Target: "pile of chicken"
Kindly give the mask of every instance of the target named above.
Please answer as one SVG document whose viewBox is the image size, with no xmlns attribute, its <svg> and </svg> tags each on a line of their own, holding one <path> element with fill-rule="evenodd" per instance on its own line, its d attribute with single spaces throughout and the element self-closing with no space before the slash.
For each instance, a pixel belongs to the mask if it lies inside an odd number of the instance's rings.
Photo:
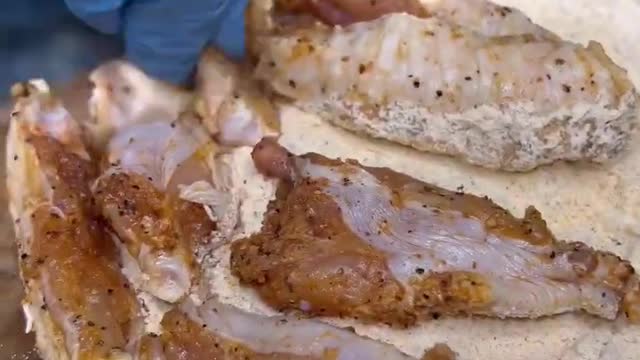
<svg viewBox="0 0 640 360">
<path fill-rule="evenodd" d="M 300 319 L 295 315 L 351 317 L 372 323 L 409 327 L 422 320 L 462 314 L 474 314 L 503 318 L 535 318 L 578 310 L 610 320 L 620 316 L 640 322 L 640 283 L 630 263 L 613 254 L 598 251 L 578 242 L 557 241 L 533 206 L 519 220 L 489 199 L 439 188 L 385 168 L 364 167 L 356 162 L 330 159 L 317 154 L 293 155 L 277 143 L 278 111 L 260 94 L 252 80 L 239 76 L 243 69 L 208 51 L 198 68 L 198 89 L 194 94 L 156 82 L 125 62 L 104 64 L 90 76 L 94 86 L 89 119 L 74 119 L 42 80 L 14 86 L 15 105 L 7 143 L 7 171 L 11 213 L 14 220 L 26 296 L 23 304 L 29 328 L 36 331 L 38 349 L 44 359 L 341 359 L 415 359 L 393 347 L 313 319 Z M 239 227 L 239 189 L 246 185 L 234 178 L 230 153 L 237 147 L 252 147 L 255 167 L 262 175 L 281 181 L 259 233 L 229 244 Z M 243 285 L 254 288 L 265 303 L 288 314 L 272 317 L 248 313 L 220 301 L 206 276 L 207 259 L 221 246 L 231 246 L 230 268 Z M 437 345 L 424 353 L 423 359 L 452 359 L 456 355 L 444 345 Z M 313 12 L 326 1 L 285 3 L 294 11 Z M 380 14 L 362 12 L 363 19 L 331 18 L 331 8 L 320 11 L 336 23 L 373 19 Z"/>
<path fill-rule="evenodd" d="M 43 81 L 37 80 L 14 86 L 15 104 L 8 137 L 8 185 L 26 295 L 23 304 L 29 331 L 35 330 L 38 350 L 44 359 L 343 359 L 413 359 L 393 347 L 320 322 L 288 316 L 269 317 L 248 313 L 218 301 L 214 289 L 208 289 L 200 268 L 211 251 L 229 241 L 236 227 L 238 201 L 224 149 L 211 135 L 221 143 L 254 143 L 267 133 L 274 110 L 251 98 L 231 76 L 227 93 L 208 93 L 208 100 L 157 83 L 126 63 L 109 63 L 91 75 L 95 88 L 90 102 L 92 118 L 76 121 Z M 228 63 L 211 53 L 204 57 L 199 74 L 221 80 Z M 425 353 L 425 359 L 451 358 L 454 354 L 442 344 Z"/>
</svg>

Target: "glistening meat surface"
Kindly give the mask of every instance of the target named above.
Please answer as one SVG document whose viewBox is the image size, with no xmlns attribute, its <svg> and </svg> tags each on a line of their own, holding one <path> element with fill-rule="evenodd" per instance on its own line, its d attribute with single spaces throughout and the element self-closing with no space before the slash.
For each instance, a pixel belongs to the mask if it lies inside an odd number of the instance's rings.
<svg viewBox="0 0 640 360">
<path fill-rule="evenodd" d="M 630 264 L 613 254 L 596 251 L 581 243 L 569 243 L 555 240 L 539 213 L 531 206 L 523 219 L 518 219 L 488 199 L 435 187 L 389 169 L 364 167 L 355 162 L 332 160 L 316 154 L 293 156 L 272 140 L 265 139 L 256 146 L 253 154 L 256 165 L 264 174 L 284 179 L 268 212 L 262 232 L 232 245 L 231 268 L 243 283 L 256 289 L 265 301 L 280 310 L 299 310 L 314 315 L 345 316 L 406 326 L 426 317 L 438 317 L 442 314 L 477 314 L 496 317 L 532 318 L 580 310 L 612 320 L 621 312 L 632 320 L 638 320 L 638 281 Z"/>
<path fill-rule="evenodd" d="M 24 84 L 24 92 L 18 100 L 12 120 L 8 143 L 8 151 L 11 155 L 8 165 L 8 180 L 11 212 L 14 218 L 21 261 L 21 271 L 26 290 L 26 297 L 23 303 L 29 326 L 36 328 L 37 344 L 42 356 L 48 359 L 120 359 L 127 346 L 136 336 L 136 325 L 139 320 L 138 304 L 128 283 L 118 268 L 117 251 L 110 240 L 91 198 L 89 185 L 98 173 L 86 150 L 77 124 L 59 102 L 51 97 L 45 84 Z"/>
</svg>

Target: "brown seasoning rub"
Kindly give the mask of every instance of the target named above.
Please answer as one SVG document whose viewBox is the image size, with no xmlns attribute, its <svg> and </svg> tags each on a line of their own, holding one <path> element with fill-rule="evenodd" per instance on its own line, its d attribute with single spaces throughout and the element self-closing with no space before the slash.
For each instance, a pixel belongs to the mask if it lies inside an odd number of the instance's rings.
<svg viewBox="0 0 640 360">
<path fill-rule="evenodd" d="M 121 236 L 121 240 L 125 242 L 133 256 L 137 256 L 143 243 L 158 251 L 172 251 L 178 248 L 185 249 L 185 255 L 192 253 L 187 249 L 193 249 L 208 240 L 211 233 L 215 229 L 215 225 L 209 218 L 201 205 L 186 201 L 173 196 L 166 195 L 162 192 L 156 189 L 150 180 L 139 174 L 115 173 L 101 179 L 94 191 L 98 206 L 102 208 L 103 212 L 113 223 L 117 222 L 119 228 L 129 230 L 133 236 Z"/>
<path fill-rule="evenodd" d="M 53 189 L 53 207 L 41 206 L 32 214 L 33 236 L 29 256 L 23 255 L 22 267 L 27 287 L 32 286 L 32 280 L 37 281 L 50 290 L 45 291 L 45 303 L 41 309 L 49 311 L 60 332 L 66 332 L 64 321 L 67 316 L 72 317 L 73 326 L 78 338 L 78 359 L 104 358 L 113 348 L 124 349 L 130 335 L 131 322 L 137 319 L 137 304 L 126 280 L 118 270 L 116 249 L 106 235 L 102 221 L 96 216 L 89 191 L 89 185 L 96 173 L 91 163 L 65 150 L 64 146 L 55 140 L 44 136 L 34 136 L 27 140 L 33 147 Z"/>
<path fill-rule="evenodd" d="M 411 284 L 415 291 L 414 299 L 409 299 L 407 293 L 388 268 L 386 255 L 381 251 L 367 244 L 349 229 L 340 216 L 341 212 L 335 202 L 322 192 L 323 184 L 310 181 L 292 188 L 283 185 L 279 188 L 276 201 L 270 205 L 262 232 L 247 239 L 233 244 L 231 258 L 231 270 L 244 283 L 256 288 L 266 302 L 280 311 L 303 308 L 305 303 L 310 305 L 309 314 L 324 316 L 351 317 L 367 321 L 378 321 L 397 326 L 406 327 L 414 325 L 421 316 L 437 318 L 443 313 L 454 314 L 488 306 L 492 300 L 489 289 L 479 274 L 461 272 L 441 273 L 422 277 Z"/>
<path fill-rule="evenodd" d="M 340 209 L 333 201 L 321 192 L 322 183 L 309 182 L 293 188 L 283 185 L 278 190 L 277 198 L 269 207 L 262 232 L 245 240 L 232 243 L 231 270 L 242 282 L 256 288 L 266 302 L 280 311 L 300 307 L 304 301 L 311 305 L 310 314 L 330 316 L 350 316 L 367 320 L 378 320 L 390 323 L 398 323 L 408 326 L 415 322 L 416 316 L 405 302 L 405 292 L 389 271 L 384 254 L 365 243 L 351 232 L 340 216 Z"/>
</svg>

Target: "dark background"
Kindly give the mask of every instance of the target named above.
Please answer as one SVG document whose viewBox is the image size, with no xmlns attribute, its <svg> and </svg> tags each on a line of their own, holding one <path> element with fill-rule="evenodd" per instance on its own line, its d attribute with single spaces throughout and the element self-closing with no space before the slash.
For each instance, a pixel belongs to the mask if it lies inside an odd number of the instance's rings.
<svg viewBox="0 0 640 360">
<path fill-rule="evenodd" d="M 99 34 L 88 27 L 67 10 L 63 0 L 0 0 L 2 7 L 0 11 L 0 102 L 8 100 L 8 89 L 13 83 L 36 77 L 46 78 L 50 83 L 59 84 L 69 81 L 78 74 L 94 67 L 103 60 L 117 56 L 121 53 L 120 41 L 115 37 Z"/>
</svg>

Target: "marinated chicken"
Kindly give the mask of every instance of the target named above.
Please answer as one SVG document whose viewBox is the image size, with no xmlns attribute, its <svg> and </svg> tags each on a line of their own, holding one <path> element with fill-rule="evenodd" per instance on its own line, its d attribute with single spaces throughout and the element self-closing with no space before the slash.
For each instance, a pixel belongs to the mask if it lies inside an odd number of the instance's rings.
<svg viewBox="0 0 640 360">
<path fill-rule="evenodd" d="M 199 274 L 195 251 L 213 241 L 216 228 L 214 213 L 211 218 L 204 206 L 212 205 L 183 200 L 185 193 L 196 187 L 202 188 L 216 199 L 223 198 L 212 186 L 212 171 L 208 164 L 216 147 L 209 143 L 205 134 L 197 134 L 197 128 L 190 128 L 184 122 L 151 122 L 135 125 L 116 132 L 108 147 L 108 159 L 109 167 L 96 183 L 93 190 L 97 204 L 115 232 L 139 267 L 143 275 L 141 288 L 160 299 L 170 302 L 178 301 L 187 295 Z"/>
<path fill-rule="evenodd" d="M 515 217 L 487 198 L 442 189 L 386 168 L 365 167 L 352 160 L 342 161 L 329 159 L 317 154 L 294 156 L 271 139 L 265 139 L 255 147 L 253 154 L 256 168 L 266 175 L 282 179 L 278 192 L 267 213 L 261 232 L 232 244 L 231 269 L 243 284 L 254 288 L 264 301 L 280 311 L 294 310 L 315 316 L 340 316 L 407 327 L 422 319 L 461 314 L 474 314 L 502 318 L 535 318 L 580 310 L 607 319 L 613 319 L 620 314 L 632 321 L 640 320 L 640 287 L 632 265 L 614 254 L 598 251 L 578 242 L 565 242 L 556 240 L 537 210 L 530 206 L 522 219 Z"/>
<path fill-rule="evenodd" d="M 10 205 L 19 241 L 22 274 L 27 292 L 24 305 L 29 327 L 36 329 L 38 349 L 44 359 L 166 360 L 211 359 L 415 359 L 391 346 L 358 336 L 352 331 L 313 321 L 284 316 L 269 317 L 248 313 L 213 300 L 197 305 L 200 288 L 197 250 L 215 238 L 211 236 L 230 237 L 217 226 L 236 224 L 227 217 L 237 204 L 228 202 L 218 185 L 226 183 L 214 158 L 215 148 L 191 118 L 173 122 L 151 121 L 113 126 L 101 160 L 90 156 L 83 142 L 85 134 L 60 103 L 50 95 L 46 83 L 34 82 L 15 89 L 19 97 L 12 119 L 8 145 L 9 155 L 8 178 Z M 425 354 L 424 360 L 445 354 L 451 360 L 456 356 L 448 347 L 439 344 Z M 160 333 L 148 333 L 145 316 L 161 317 Z M 175 303 L 152 309 L 144 296 L 133 290 Z M 131 259 L 139 268 L 144 282 L 140 287 L 127 268 Z"/>
<path fill-rule="evenodd" d="M 637 94 L 626 73 L 609 58 L 600 44 L 592 42 L 586 47 L 563 40 L 534 24 L 521 13 L 482 1 L 439 1 L 426 7 L 431 16 L 419 17 L 407 14 L 406 10 L 385 12 L 373 20 L 358 22 L 345 26 L 332 26 L 309 19 L 309 12 L 279 10 L 272 1 L 254 1 L 250 9 L 249 39 L 250 51 L 256 63 L 255 76 L 298 107 L 346 129 L 410 146 L 420 150 L 459 157 L 470 163 L 494 169 L 525 171 L 560 160 L 603 162 L 616 157 L 626 145 L 637 115 Z"/>
<path fill-rule="evenodd" d="M 27 294 L 23 303 L 30 330 L 35 327 L 38 348 L 45 359 L 120 359 L 130 342 L 135 340 L 139 318 L 137 302 L 127 281 L 120 272 L 116 250 L 91 199 L 90 184 L 97 175 L 97 170 L 84 147 L 78 125 L 64 108 L 51 96 L 46 83 L 35 82 L 16 86 L 17 104 L 12 115 L 8 143 L 7 171 L 11 213 L 14 219 L 21 261 L 21 271 Z"/>
<path fill-rule="evenodd" d="M 163 320 L 163 333 L 158 340 L 151 340 L 162 345 L 147 346 L 147 353 L 162 348 L 166 360 L 232 359 L 287 360 L 300 360 L 325 359 L 348 360 L 366 359 L 371 360 L 416 359 L 398 351 L 394 347 L 361 337 L 349 330 L 341 329 L 319 322 L 282 316 L 270 317 L 247 313 L 228 305 L 222 304 L 215 300 L 211 300 L 199 307 L 185 305 L 166 314 Z M 455 354 L 445 345 L 439 344 L 426 353 L 424 359 L 455 359 Z"/>
</svg>

